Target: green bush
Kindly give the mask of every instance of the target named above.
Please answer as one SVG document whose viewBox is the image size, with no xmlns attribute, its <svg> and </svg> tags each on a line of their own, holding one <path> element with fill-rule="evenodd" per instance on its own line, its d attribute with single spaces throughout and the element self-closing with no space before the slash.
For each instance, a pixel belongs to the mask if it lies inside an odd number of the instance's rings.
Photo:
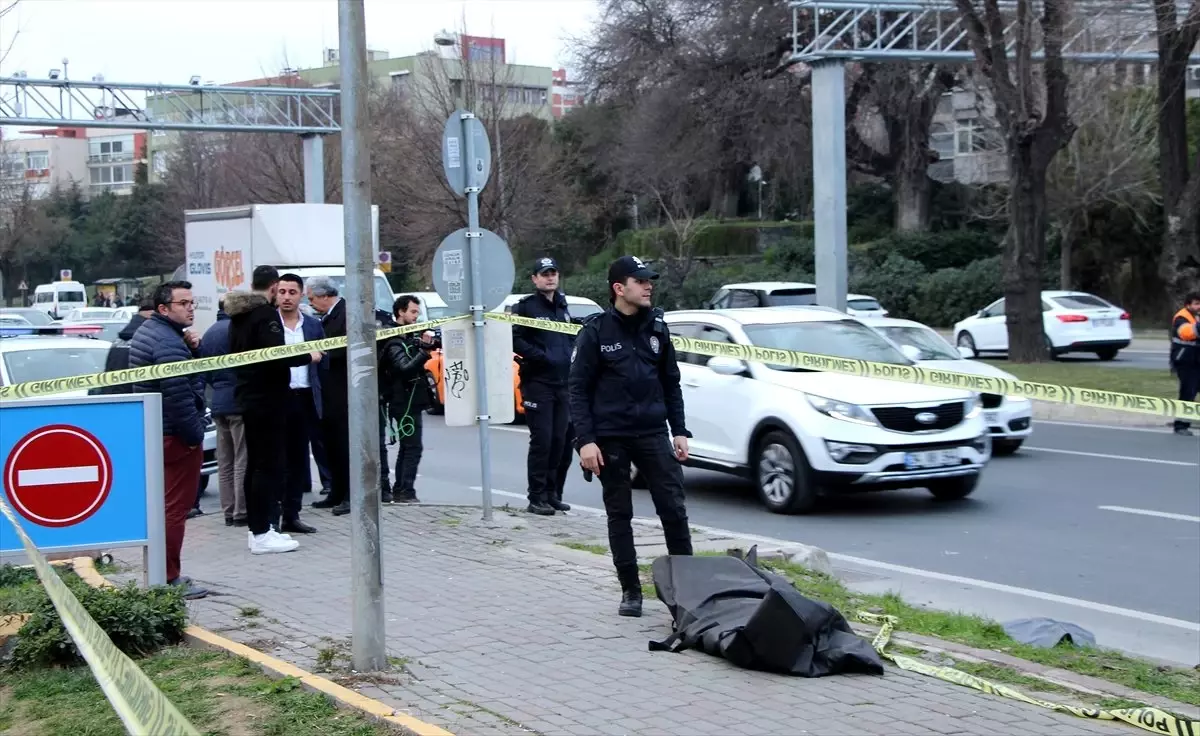
<svg viewBox="0 0 1200 736">
<path fill-rule="evenodd" d="M 1001 243 L 993 234 L 964 229 L 929 233 L 895 233 L 863 245 L 856 253 L 867 260 L 870 265 L 879 265 L 893 253 L 920 264 L 926 270 L 931 272 L 946 268 L 960 268 L 979 260 L 999 255 L 1001 251 Z"/>
<path fill-rule="evenodd" d="M 809 238 L 796 238 L 786 240 L 778 245 L 768 249 L 764 254 L 763 260 L 767 265 L 784 273 L 793 272 L 812 273 L 815 269 L 815 242 Z"/>
<path fill-rule="evenodd" d="M 142 656 L 179 642 L 187 625 L 187 609 L 180 590 L 173 586 L 157 586 L 142 590 L 132 583 L 121 588 L 93 588 L 77 578 L 63 579 L 85 609 L 121 651 L 131 655 Z M 78 664 L 84 661 L 48 597 L 43 597 L 27 622 L 20 630 L 8 664 L 13 668 Z"/>
<path fill-rule="evenodd" d="M 851 270 L 849 291 L 874 296 L 889 312 L 890 316 L 909 318 L 913 313 L 913 305 L 922 280 L 926 277 L 926 272 L 919 263 L 893 253 L 875 268 L 862 265 Z"/>
<path fill-rule="evenodd" d="M 942 269 L 925 277 L 921 282 L 913 307 L 912 318 L 933 326 L 948 327 L 973 314 L 1001 296 L 1001 260 L 999 256 L 973 262 L 964 268 Z"/>
<path fill-rule="evenodd" d="M 561 288 L 565 294 L 592 299 L 603 307 L 609 304 L 609 295 L 607 281 L 606 266 L 604 273 L 585 273 L 568 276 L 561 280 Z"/>
</svg>

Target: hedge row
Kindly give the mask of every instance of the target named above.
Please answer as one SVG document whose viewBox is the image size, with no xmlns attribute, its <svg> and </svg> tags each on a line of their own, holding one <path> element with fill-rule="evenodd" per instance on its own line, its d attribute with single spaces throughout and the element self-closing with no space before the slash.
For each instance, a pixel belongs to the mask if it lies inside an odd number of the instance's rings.
<svg viewBox="0 0 1200 736">
<path fill-rule="evenodd" d="M 893 316 L 912 319 L 935 326 L 949 326 L 977 311 L 1001 295 L 1000 244 L 987 234 L 966 230 L 930 234 L 897 235 L 849 247 L 849 291 L 875 296 Z M 680 285 L 666 272 L 657 287 L 656 303 L 668 309 L 700 308 L 724 284 L 743 281 L 815 281 L 815 247 L 810 239 L 788 238 L 756 259 L 718 266 L 694 265 Z M 608 293 L 604 269 L 618 250 L 597 255 L 587 272 L 565 278 L 563 286 L 567 293 L 607 303 Z M 627 251 L 650 257 L 654 251 Z"/>
</svg>

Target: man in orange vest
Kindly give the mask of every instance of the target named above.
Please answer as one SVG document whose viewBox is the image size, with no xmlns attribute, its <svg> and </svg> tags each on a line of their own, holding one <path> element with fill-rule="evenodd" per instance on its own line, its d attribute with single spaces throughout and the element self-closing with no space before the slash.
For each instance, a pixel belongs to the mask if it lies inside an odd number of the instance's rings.
<svg viewBox="0 0 1200 736">
<path fill-rule="evenodd" d="M 1171 363 L 1172 369 L 1179 379 L 1179 400 L 1184 401 L 1195 401 L 1200 389 L 1200 338 L 1200 292 L 1194 292 L 1187 295 L 1184 306 L 1174 316 L 1170 332 L 1171 340 Z M 1173 423 L 1175 435 L 1192 436 L 1189 422 L 1177 420 Z"/>
</svg>

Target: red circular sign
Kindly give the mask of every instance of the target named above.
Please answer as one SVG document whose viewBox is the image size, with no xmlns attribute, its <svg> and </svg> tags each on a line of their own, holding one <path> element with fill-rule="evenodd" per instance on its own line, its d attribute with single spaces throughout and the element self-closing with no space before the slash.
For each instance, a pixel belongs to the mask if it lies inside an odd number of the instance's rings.
<svg viewBox="0 0 1200 736">
<path fill-rule="evenodd" d="M 68 527 L 82 522 L 97 512 L 107 499 L 112 483 L 112 464 L 107 451 L 96 437 L 83 429 L 69 425 L 53 425 L 39 428 L 19 440 L 13 447 L 4 465 L 3 483 L 9 500 L 18 513 L 35 524 L 48 527 Z"/>
</svg>

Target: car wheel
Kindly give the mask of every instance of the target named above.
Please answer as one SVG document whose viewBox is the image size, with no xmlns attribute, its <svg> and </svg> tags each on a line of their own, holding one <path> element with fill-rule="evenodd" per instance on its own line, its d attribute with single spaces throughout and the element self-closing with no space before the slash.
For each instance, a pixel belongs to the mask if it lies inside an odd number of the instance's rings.
<svg viewBox="0 0 1200 736">
<path fill-rule="evenodd" d="M 775 513 L 788 514 L 804 513 L 812 509 L 817 499 L 817 493 L 807 461 L 796 440 L 789 434 L 779 431 L 771 431 L 761 439 L 757 447 L 754 477 L 759 497 L 769 510 Z"/>
<path fill-rule="evenodd" d="M 961 332 L 957 338 L 957 346 L 965 348 L 971 352 L 973 357 L 978 357 L 978 352 L 972 336 L 967 332 Z"/>
<path fill-rule="evenodd" d="M 937 501 L 951 501 L 964 499 L 974 491 L 979 481 L 979 474 L 931 481 L 927 488 Z"/>
<path fill-rule="evenodd" d="M 1015 440 L 993 440 L 992 451 L 993 456 L 1010 456 L 1014 454 L 1019 450 L 1023 443 L 1022 439 Z"/>
<path fill-rule="evenodd" d="M 1055 348 L 1051 339 L 1049 336 L 1044 334 L 1044 348 L 1045 354 L 1049 360 L 1057 360 L 1061 353 Z"/>
<path fill-rule="evenodd" d="M 1097 351 L 1096 356 L 1102 361 L 1112 361 L 1117 357 L 1119 350 L 1114 348 L 1109 348 Z"/>
<path fill-rule="evenodd" d="M 640 473 L 636 465 L 631 463 L 630 468 L 630 476 L 631 488 L 639 490 L 649 490 L 649 485 L 644 475 Z"/>
</svg>

